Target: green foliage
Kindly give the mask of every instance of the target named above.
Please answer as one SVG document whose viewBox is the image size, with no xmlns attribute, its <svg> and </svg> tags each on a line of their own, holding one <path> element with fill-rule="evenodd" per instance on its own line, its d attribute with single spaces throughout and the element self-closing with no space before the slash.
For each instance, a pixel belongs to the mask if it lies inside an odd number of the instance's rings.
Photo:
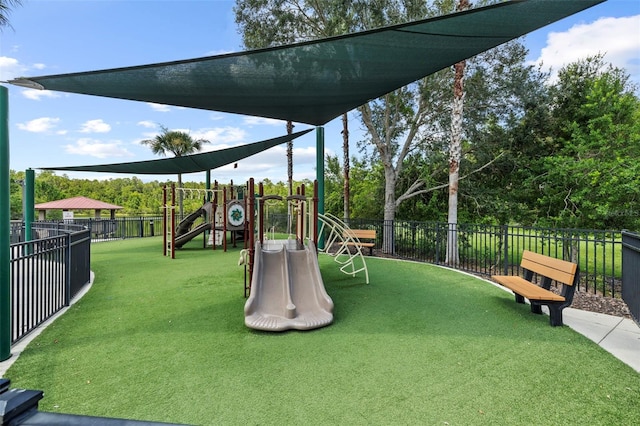
<svg viewBox="0 0 640 426">
<path fill-rule="evenodd" d="M 552 109 L 553 125 L 550 137 L 555 141 L 555 149 L 546 156 L 538 160 L 537 165 L 545 174 L 538 178 L 539 185 L 538 206 L 547 213 L 539 219 L 563 227 L 637 228 L 640 224 L 640 214 L 626 214 L 635 210 L 640 200 L 640 165 L 637 160 L 640 154 L 640 102 L 622 70 L 605 65 L 601 57 L 594 57 L 569 65 L 559 72 L 559 81 L 552 91 L 555 102 Z"/>
<path fill-rule="evenodd" d="M 35 198 L 36 204 L 79 196 L 84 196 L 124 207 L 117 214 L 123 216 L 162 215 L 163 187 L 167 185 L 169 199 L 171 182 L 162 182 L 156 181 L 144 182 L 136 177 L 99 180 L 95 179 L 71 179 L 65 175 L 57 175 L 51 171 L 44 171 L 37 174 L 35 181 Z M 20 219 L 22 215 L 22 191 L 19 183 L 24 177 L 24 172 L 11 171 L 11 193 L 12 219 Z M 204 203 L 204 192 L 185 191 L 184 198 L 184 208 L 187 213 L 197 210 Z M 265 194 L 286 197 L 288 193 L 287 184 L 282 182 L 273 182 L 267 179 L 262 182 Z M 183 182 L 184 189 L 195 189 L 204 190 L 206 185 L 202 182 Z M 307 194 L 311 194 L 313 190 L 313 182 L 306 180 L 294 182 L 294 188 L 305 185 Z M 61 218 L 61 212 L 51 211 L 47 213 L 47 218 L 54 219 Z M 274 212 L 279 213 L 286 213 L 286 204 L 282 203 Z M 93 217 L 94 211 L 80 212 L 75 215 Z"/>
<path fill-rule="evenodd" d="M 0 31 L 5 27 L 11 27 L 9 20 L 9 14 L 12 7 L 19 6 L 22 4 L 22 0 L 0 0 Z"/>
</svg>

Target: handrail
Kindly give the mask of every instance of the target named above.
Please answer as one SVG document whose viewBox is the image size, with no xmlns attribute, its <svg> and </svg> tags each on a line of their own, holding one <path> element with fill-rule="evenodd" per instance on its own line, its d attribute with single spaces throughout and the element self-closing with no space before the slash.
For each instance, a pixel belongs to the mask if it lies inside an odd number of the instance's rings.
<svg viewBox="0 0 640 426">
<path fill-rule="evenodd" d="M 359 245 L 360 241 L 349 233 L 344 232 L 350 229 L 347 225 L 338 218 L 330 214 L 318 214 L 318 218 L 322 223 L 319 235 L 323 232 L 325 225 L 330 229 L 330 233 L 326 241 L 324 249 L 320 250 L 333 257 L 335 262 L 341 264 L 340 271 L 347 275 L 355 276 L 356 273 L 364 271 L 365 275 L 366 283 L 369 284 L 369 276 L 366 262 Z M 338 239 L 340 246 L 335 253 L 331 253 L 329 250 Z M 353 260 L 359 257 L 363 266 L 357 269 Z M 357 252 L 352 254 L 347 243 L 352 242 Z M 345 255 L 347 260 L 342 260 Z"/>
</svg>

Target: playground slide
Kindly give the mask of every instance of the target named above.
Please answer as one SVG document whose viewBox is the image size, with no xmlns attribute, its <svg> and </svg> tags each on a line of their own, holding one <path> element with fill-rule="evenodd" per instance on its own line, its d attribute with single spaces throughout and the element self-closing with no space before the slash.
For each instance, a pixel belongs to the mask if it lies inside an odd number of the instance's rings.
<svg viewBox="0 0 640 426">
<path fill-rule="evenodd" d="M 315 247 L 312 242 L 303 249 L 293 249 L 283 245 L 273 250 L 264 250 L 258 241 L 256 245 L 251 293 L 245 305 L 245 325 L 250 328 L 268 331 L 281 331 L 289 329 L 308 330 L 325 326 L 333 322 L 333 302 L 325 290 L 320 273 Z"/>
<path fill-rule="evenodd" d="M 180 221 L 176 228 L 176 235 L 180 236 L 181 235 L 188 233 L 194 221 L 205 213 L 210 214 L 211 212 L 211 202 L 207 202 L 200 208 L 190 214 Z"/>
<path fill-rule="evenodd" d="M 199 235 L 206 231 L 211 229 L 211 223 L 203 223 L 184 234 L 175 236 L 175 248 L 179 248 L 198 235 Z"/>
</svg>

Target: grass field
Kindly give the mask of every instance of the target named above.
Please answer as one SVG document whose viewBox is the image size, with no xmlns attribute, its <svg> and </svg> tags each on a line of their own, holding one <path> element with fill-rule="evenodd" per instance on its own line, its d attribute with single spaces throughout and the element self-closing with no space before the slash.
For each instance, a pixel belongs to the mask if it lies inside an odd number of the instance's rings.
<svg viewBox="0 0 640 426">
<path fill-rule="evenodd" d="M 13 387 L 44 390 L 40 410 L 203 425 L 222 424 L 262 425 L 305 424 L 413 424 L 454 425 L 485 424 L 559 425 L 563 424 L 640 425 L 640 375 L 586 338 L 565 327 L 550 328 L 547 317 L 532 315 L 527 306 L 516 305 L 511 295 L 479 279 L 429 265 L 368 258 L 371 285 L 364 284 L 364 278 L 343 276 L 330 257 L 320 256 L 320 266 L 327 291 L 335 302 L 334 324 L 309 332 L 266 333 L 245 328 L 243 320 L 243 268 L 237 266 L 238 250 L 226 252 L 200 249 L 201 241 L 185 246 L 174 261 L 164 257 L 159 237 L 93 244 L 91 265 L 97 277 L 90 292 L 32 342 L 7 373 Z"/>
</svg>

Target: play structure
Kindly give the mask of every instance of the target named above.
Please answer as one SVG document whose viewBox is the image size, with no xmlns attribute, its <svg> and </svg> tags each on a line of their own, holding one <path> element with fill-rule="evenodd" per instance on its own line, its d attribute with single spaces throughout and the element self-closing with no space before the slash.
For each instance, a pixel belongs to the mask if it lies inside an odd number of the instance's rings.
<svg viewBox="0 0 640 426">
<path fill-rule="evenodd" d="M 290 329 L 307 330 L 323 327 L 333 322 L 333 302 L 325 289 L 318 262 L 318 251 L 332 256 L 342 272 L 351 276 L 363 272 L 369 284 L 369 276 L 360 243 L 341 220 L 331 215 L 318 214 L 318 184 L 314 182 L 313 195 L 308 198 L 304 184 L 298 188 L 294 196 L 264 195 L 263 184 L 258 184 L 258 192 L 252 178 L 246 187 L 238 188 L 231 185 L 222 188 L 215 182 L 213 189 L 178 189 L 173 186 L 164 190 L 164 255 L 174 257 L 176 250 L 197 236 L 204 234 L 203 245 L 222 246 L 226 252 L 229 235 L 235 246 L 236 234 L 241 233 L 244 243 L 239 263 L 245 266 L 245 326 L 254 329 L 268 331 L 281 331 Z M 200 197 L 203 201 L 202 206 L 177 223 L 175 208 L 176 191 L 181 191 L 190 197 Z M 278 205 L 287 213 L 286 229 L 276 229 L 275 225 L 269 226 L 269 207 Z"/>
<path fill-rule="evenodd" d="M 169 190 L 165 184 L 163 190 L 163 215 L 164 255 L 175 259 L 175 249 L 180 248 L 197 236 L 204 233 L 205 237 L 203 241 L 204 246 L 210 245 L 214 251 L 220 245 L 226 252 L 229 233 L 234 247 L 239 233 L 243 239 L 246 234 L 248 223 L 245 216 L 245 202 L 241 188 L 234 186 L 232 181 L 228 186 L 220 186 L 215 181 L 213 189 L 176 188 L 173 184 Z M 203 205 L 185 217 L 176 225 L 176 196 L 179 192 L 190 197 L 197 197 L 203 199 Z M 195 225 L 199 218 L 203 218 L 203 221 Z"/>
</svg>

